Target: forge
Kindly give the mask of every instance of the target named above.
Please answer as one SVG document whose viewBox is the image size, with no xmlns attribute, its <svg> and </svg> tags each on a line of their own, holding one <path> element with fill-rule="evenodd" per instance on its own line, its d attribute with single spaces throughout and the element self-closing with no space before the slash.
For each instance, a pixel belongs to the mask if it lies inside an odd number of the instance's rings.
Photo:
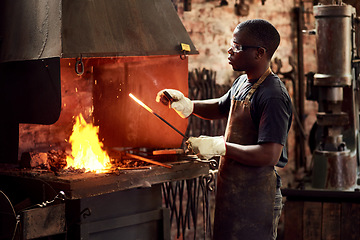
<svg viewBox="0 0 360 240">
<path fill-rule="evenodd" d="M 197 157 L 180 152 L 184 138 L 160 120 L 143 109 L 129 97 L 129 93 L 136 95 L 180 131 L 185 133 L 188 122 L 154 101 L 157 93 L 162 89 L 172 87 L 188 93 L 188 55 L 198 53 L 180 20 L 171 1 L 72 1 L 68 0 L 50 1 L 2 1 L 0 5 L 0 49 L 1 107 L 6 118 L 1 118 L 0 157 L 0 186 L 1 192 L 0 239 L 35 239 L 53 236 L 70 239 L 133 239 L 169 239 L 169 209 L 162 207 L 162 183 L 193 179 L 209 175 L 209 163 L 200 161 Z M 69 156 L 74 147 L 69 141 L 76 118 L 80 114 L 98 129 L 97 135 L 102 149 L 110 155 L 112 167 L 101 173 L 89 172 L 82 169 L 66 169 L 65 156 Z M 153 151 L 173 150 L 175 154 L 154 155 Z M 123 166 L 124 155 L 129 165 Z"/>
</svg>

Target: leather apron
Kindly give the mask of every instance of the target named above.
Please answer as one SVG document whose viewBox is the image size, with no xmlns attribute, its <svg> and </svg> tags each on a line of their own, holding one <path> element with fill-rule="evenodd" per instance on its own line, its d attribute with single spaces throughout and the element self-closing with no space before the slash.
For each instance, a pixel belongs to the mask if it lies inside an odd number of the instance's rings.
<svg viewBox="0 0 360 240">
<path fill-rule="evenodd" d="M 265 240 L 272 239 L 272 226 L 274 211 L 276 184 L 276 175 L 272 166 L 260 167 L 247 166 L 225 156 L 221 158 L 219 168 L 217 187 L 214 227 L 214 240 L 230 240 L 234 239 L 253 240 Z M 252 87 L 246 97 L 244 101 L 232 100 L 225 136 L 226 141 L 243 145 L 257 145 L 258 131 L 252 120 L 250 112 L 250 99 L 257 88 L 271 72 L 270 67 Z"/>
</svg>

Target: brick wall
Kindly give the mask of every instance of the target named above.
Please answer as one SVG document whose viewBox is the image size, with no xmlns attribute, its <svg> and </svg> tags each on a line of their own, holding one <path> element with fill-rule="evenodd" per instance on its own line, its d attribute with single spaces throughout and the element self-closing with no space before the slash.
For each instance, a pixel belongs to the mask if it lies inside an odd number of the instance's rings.
<svg viewBox="0 0 360 240">
<path fill-rule="evenodd" d="M 293 1 L 280 0 L 267 0 L 264 6 L 260 0 L 244 1 L 249 4 L 249 16 L 237 16 L 234 12 L 234 7 L 235 1 L 228 1 L 229 5 L 220 7 L 220 1 L 192 0 L 192 11 L 183 11 L 183 5 L 178 2 L 178 12 L 181 19 L 191 38 L 199 52 L 199 55 L 191 56 L 189 60 L 189 70 L 196 68 L 205 67 L 217 71 L 217 82 L 222 83 L 232 81 L 236 75 L 227 61 L 227 50 L 229 46 L 233 31 L 237 24 L 247 19 L 262 18 L 272 22 L 279 32 L 282 39 L 279 47 L 274 56 L 283 60 L 284 70 L 287 71 L 291 68 L 288 64 L 288 56 L 294 56 L 294 49 L 292 36 L 293 34 L 293 17 L 292 10 L 294 6 Z"/>
</svg>

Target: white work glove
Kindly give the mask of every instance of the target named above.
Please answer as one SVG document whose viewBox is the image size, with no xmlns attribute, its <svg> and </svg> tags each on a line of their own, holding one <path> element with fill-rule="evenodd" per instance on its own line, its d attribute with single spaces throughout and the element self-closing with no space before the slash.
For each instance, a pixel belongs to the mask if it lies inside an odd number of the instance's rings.
<svg viewBox="0 0 360 240">
<path fill-rule="evenodd" d="M 189 139 L 185 142 L 188 144 L 188 148 L 194 152 L 199 158 L 202 158 L 209 159 L 215 156 L 224 156 L 226 152 L 226 149 L 225 140 L 223 136 L 210 137 L 206 136 L 202 136 L 198 137 L 189 137 Z"/>
<path fill-rule="evenodd" d="M 159 91 L 157 95 L 156 100 L 158 102 L 162 101 L 161 102 L 166 105 L 169 105 L 170 108 L 174 109 L 182 118 L 186 118 L 190 116 L 192 114 L 193 110 L 193 104 L 191 100 L 183 95 L 183 93 L 177 90 L 171 89 L 164 89 L 160 91 Z M 165 91 L 170 95 L 171 99 L 169 99 L 168 99 L 164 93 Z M 169 100 L 170 100 L 170 104 L 169 104 Z"/>
</svg>

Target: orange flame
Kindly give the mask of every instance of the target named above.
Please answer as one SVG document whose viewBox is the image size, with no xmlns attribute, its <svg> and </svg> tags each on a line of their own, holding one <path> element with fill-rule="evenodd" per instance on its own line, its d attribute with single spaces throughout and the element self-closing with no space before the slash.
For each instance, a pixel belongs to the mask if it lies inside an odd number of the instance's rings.
<svg viewBox="0 0 360 240">
<path fill-rule="evenodd" d="M 90 123 L 88 125 L 81 114 L 76 117 L 76 122 L 73 127 L 73 132 L 69 140 L 71 144 L 72 150 L 72 157 L 68 156 L 66 160 L 67 164 L 66 168 L 72 167 L 76 169 L 82 169 L 84 168 L 86 172 L 94 172 L 99 173 L 106 172 L 111 168 L 110 158 L 106 152 L 102 149 L 103 145 L 98 138 L 98 133 L 99 127 L 94 126 Z"/>
</svg>

